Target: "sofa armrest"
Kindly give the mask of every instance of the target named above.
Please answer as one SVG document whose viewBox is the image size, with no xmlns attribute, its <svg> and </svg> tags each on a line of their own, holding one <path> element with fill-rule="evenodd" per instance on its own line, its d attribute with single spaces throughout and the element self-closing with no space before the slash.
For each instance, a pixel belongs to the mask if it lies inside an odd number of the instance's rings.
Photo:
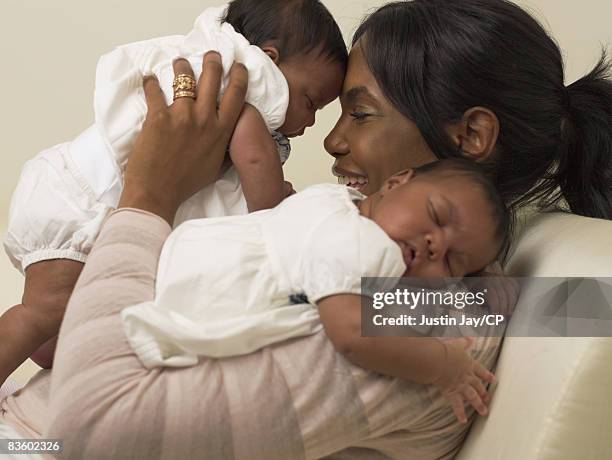
<svg viewBox="0 0 612 460">
<path fill-rule="evenodd" d="M 612 437 L 609 432 L 612 420 L 612 338 L 535 338 L 507 337 L 504 342 L 496 371 L 499 383 L 495 389 L 489 416 L 475 421 L 457 460 L 576 460 L 598 460 L 612 457 Z M 612 277 L 612 222 L 585 218 L 567 214 L 546 214 L 532 220 L 519 239 L 508 265 L 508 272 L 515 276 L 586 277 Z"/>
<path fill-rule="evenodd" d="M 507 338 L 504 343 L 496 374 L 500 384 L 495 388 L 489 417 L 476 420 L 457 460 L 577 460 L 599 460 L 610 457 L 612 453 L 612 438 L 610 431 L 612 414 L 612 338 Z"/>
</svg>

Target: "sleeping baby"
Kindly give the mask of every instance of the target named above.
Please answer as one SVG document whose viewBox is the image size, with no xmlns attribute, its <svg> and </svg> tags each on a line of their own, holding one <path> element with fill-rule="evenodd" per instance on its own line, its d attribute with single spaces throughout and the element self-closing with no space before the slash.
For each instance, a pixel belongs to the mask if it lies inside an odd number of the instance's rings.
<svg viewBox="0 0 612 460">
<path fill-rule="evenodd" d="M 218 358 L 246 354 L 281 341 L 315 333 L 323 328 L 336 349 L 353 363 L 382 374 L 424 383 L 436 383 L 445 394 L 459 391 L 466 395 L 474 390 L 486 401 L 483 382 L 493 382 L 493 375 L 470 357 L 467 351 L 469 340 L 442 341 L 436 338 L 361 337 L 361 278 L 440 277 L 460 278 L 480 271 L 495 259 L 507 242 L 510 223 L 509 213 L 491 183 L 474 164 L 457 159 L 440 161 L 392 176 L 375 195 L 367 197 L 347 186 L 327 184 L 313 186 L 287 199 L 275 208 L 243 216 L 193 220 L 180 225 L 166 241 L 159 261 L 155 300 L 127 308 L 122 313 L 124 329 L 131 346 L 146 367 L 196 365 L 199 356 Z"/>
</svg>

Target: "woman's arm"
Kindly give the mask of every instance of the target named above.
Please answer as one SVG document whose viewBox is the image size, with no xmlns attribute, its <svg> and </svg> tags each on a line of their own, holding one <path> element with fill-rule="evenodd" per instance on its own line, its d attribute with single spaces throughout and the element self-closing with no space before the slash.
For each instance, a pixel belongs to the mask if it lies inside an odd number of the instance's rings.
<svg viewBox="0 0 612 460">
<path fill-rule="evenodd" d="M 135 145 L 126 173 L 125 186 L 120 202 L 120 208 L 108 218 L 92 251 L 69 303 L 60 332 L 51 387 L 48 421 L 44 436 L 64 439 L 64 458 L 173 458 L 170 452 L 160 455 L 165 434 L 176 435 L 168 445 L 180 446 L 184 433 L 172 433 L 171 421 L 163 411 L 169 383 L 181 381 L 173 373 L 148 372 L 138 360 L 127 343 L 121 324 L 120 313 L 123 307 L 153 299 L 155 275 L 160 252 L 180 203 L 215 178 L 235 123 L 242 107 L 246 90 L 246 69 L 238 64 L 231 70 L 229 87 L 217 112 L 216 99 L 222 74 L 221 59 L 215 52 L 205 56 L 197 101 L 180 99 L 168 109 L 156 80 L 148 79 L 144 83 L 149 111 L 142 132 Z M 191 73 L 191 68 L 186 60 L 175 63 L 175 73 Z M 177 411 L 184 407 L 177 403 Z"/>
<path fill-rule="evenodd" d="M 110 215 L 101 232 L 68 305 L 60 333 L 53 369 L 47 424 L 42 437 L 65 440 L 63 458 L 144 458 L 149 453 L 131 430 L 130 422 L 139 424 L 133 428 L 147 433 L 146 419 L 155 416 L 150 399 L 163 400 L 159 385 L 131 352 L 122 330 L 119 314 L 122 309 L 132 304 L 153 299 L 157 263 L 162 246 L 171 229 L 168 223 L 159 217 L 140 210 L 121 209 Z M 143 385 L 148 385 L 148 392 L 143 394 L 138 389 Z M 159 446 L 152 441 L 152 449 Z M 164 432 L 160 426 L 158 436 Z"/>
<path fill-rule="evenodd" d="M 493 374 L 473 359 L 465 350 L 471 342 L 467 339 L 459 339 L 455 341 L 443 341 L 433 337 L 361 337 L 361 296 L 346 294 L 327 297 L 318 302 L 320 317 L 328 336 L 338 351 L 354 364 L 379 373 L 419 383 L 436 385 L 448 399 L 459 421 L 466 424 L 467 418 L 463 405 L 464 400 L 469 402 L 482 416 L 487 413 L 486 401 L 488 396 L 482 381 L 491 383 L 495 380 Z"/>
<path fill-rule="evenodd" d="M 230 155 L 233 163 L 239 175 L 249 212 L 272 208 L 279 204 L 285 198 L 283 172 L 275 141 L 271 137 L 260 113 L 252 105 L 246 105 L 239 119 L 230 144 Z"/>
</svg>

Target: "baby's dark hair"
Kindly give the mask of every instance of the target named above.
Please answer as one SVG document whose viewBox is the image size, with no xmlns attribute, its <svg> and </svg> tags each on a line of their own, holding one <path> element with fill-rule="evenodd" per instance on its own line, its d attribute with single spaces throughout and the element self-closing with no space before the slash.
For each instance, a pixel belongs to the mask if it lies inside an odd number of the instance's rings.
<svg viewBox="0 0 612 460">
<path fill-rule="evenodd" d="M 331 14 L 319 0 L 232 0 L 222 21 L 229 23 L 253 45 L 261 47 L 268 41 L 274 41 L 279 53 L 281 61 L 300 53 L 307 53 L 320 47 L 322 55 L 334 62 L 340 62 L 345 68 L 348 62 L 348 51 L 339 27 Z"/>
<path fill-rule="evenodd" d="M 495 185 L 491 177 L 491 171 L 472 161 L 459 158 L 448 158 L 429 163 L 414 169 L 415 177 L 427 174 L 461 175 L 466 176 L 480 186 L 487 200 L 491 206 L 492 217 L 497 223 L 495 236 L 500 242 L 500 250 L 496 258 L 502 261 L 507 257 L 510 247 L 514 221 L 513 214 L 510 209 L 504 202 Z"/>
</svg>

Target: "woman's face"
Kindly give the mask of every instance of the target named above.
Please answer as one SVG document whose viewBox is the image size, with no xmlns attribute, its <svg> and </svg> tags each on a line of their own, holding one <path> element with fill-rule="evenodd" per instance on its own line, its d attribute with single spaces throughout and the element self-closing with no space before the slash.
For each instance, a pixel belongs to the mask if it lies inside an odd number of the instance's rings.
<svg viewBox="0 0 612 460">
<path fill-rule="evenodd" d="M 358 42 L 351 51 L 348 68 L 340 98 L 342 113 L 336 125 L 325 140 L 325 148 L 336 160 L 332 171 L 340 183 L 349 185 L 368 195 L 375 193 L 390 176 L 406 169 L 414 168 L 438 159 L 429 148 L 415 124 L 400 113 L 384 95 L 369 68 Z"/>
</svg>

